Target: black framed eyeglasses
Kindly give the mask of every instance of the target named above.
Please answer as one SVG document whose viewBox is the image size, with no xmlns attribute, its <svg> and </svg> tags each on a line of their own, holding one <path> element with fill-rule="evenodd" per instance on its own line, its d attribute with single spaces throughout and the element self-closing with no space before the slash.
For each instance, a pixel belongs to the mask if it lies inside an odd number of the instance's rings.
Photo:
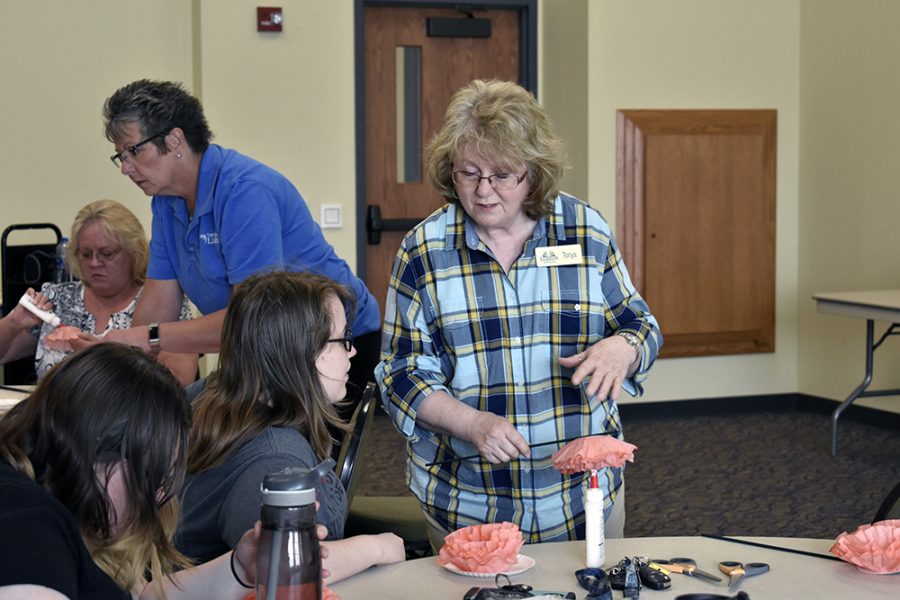
<svg viewBox="0 0 900 600">
<path fill-rule="evenodd" d="M 465 188 L 475 188 L 479 185 L 481 180 L 487 180 L 494 190 L 501 191 L 507 191 L 515 188 L 527 177 L 527 171 L 520 176 L 513 173 L 497 173 L 487 176 L 481 176 L 479 173 L 465 170 L 454 170 L 452 173 L 452 179 L 457 186 Z"/>
<path fill-rule="evenodd" d="M 130 158 L 133 159 L 138 153 L 143 146 L 155 140 L 165 136 L 169 133 L 167 132 L 157 134 L 130 146 L 124 148 L 119 152 L 111 156 L 110 159 L 116 168 L 120 168 L 123 162 Z"/>
<path fill-rule="evenodd" d="M 329 339 L 326 341 L 329 343 L 341 343 L 346 351 L 349 352 L 353 349 L 353 334 L 351 329 L 347 328 L 344 332 L 343 337 L 339 338 Z"/>
</svg>

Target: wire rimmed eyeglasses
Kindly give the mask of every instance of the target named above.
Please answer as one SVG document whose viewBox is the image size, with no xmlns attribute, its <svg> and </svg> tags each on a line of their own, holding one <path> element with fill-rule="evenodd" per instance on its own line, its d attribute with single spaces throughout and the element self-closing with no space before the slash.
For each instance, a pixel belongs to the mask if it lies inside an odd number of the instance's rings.
<svg viewBox="0 0 900 600">
<path fill-rule="evenodd" d="M 469 188 L 474 188 L 478 186 L 482 180 L 487 180 L 493 189 L 499 191 L 507 191 L 516 188 L 527 176 L 527 172 L 520 175 L 512 173 L 497 173 L 487 176 L 481 176 L 479 173 L 465 170 L 455 170 L 451 172 L 453 181 L 458 187 Z"/>
<path fill-rule="evenodd" d="M 326 343 L 340 343 L 347 352 L 350 352 L 353 348 L 353 335 L 352 330 L 348 328 L 344 332 L 343 337 L 339 338 L 328 339 Z"/>
<path fill-rule="evenodd" d="M 122 246 L 117 248 L 103 248 L 96 250 L 82 249 L 76 250 L 76 256 L 81 260 L 90 262 L 94 256 L 101 262 L 108 262 L 114 260 L 123 250 Z"/>
<path fill-rule="evenodd" d="M 147 138 L 133 145 L 125 147 L 120 151 L 110 157 L 110 159 L 116 168 L 121 168 L 121 165 L 128 160 L 134 159 L 143 146 L 155 140 L 166 136 L 169 132 L 163 132 Z"/>
</svg>

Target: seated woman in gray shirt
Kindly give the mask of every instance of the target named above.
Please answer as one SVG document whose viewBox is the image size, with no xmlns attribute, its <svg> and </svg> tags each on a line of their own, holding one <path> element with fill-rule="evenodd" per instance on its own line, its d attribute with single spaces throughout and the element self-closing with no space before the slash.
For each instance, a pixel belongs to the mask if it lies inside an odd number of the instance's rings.
<svg viewBox="0 0 900 600">
<path fill-rule="evenodd" d="M 176 547 L 187 556 L 202 563 L 235 546 L 241 535 L 258 520 L 261 497 L 260 484 L 265 475 L 292 466 L 311 468 L 330 456 L 332 443 L 329 426 L 344 428 L 336 416 L 334 405 L 345 397 L 351 357 L 356 353 L 347 323 L 353 312 L 353 296 L 346 288 L 324 277 L 308 273 L 276 272 L 252 276 L 240 285 L 230 300 L 224 321 L 218 370 L 209 376 L 206 387 L 194 402 L 188 461 L 188 474 L 182 497 L 182 516 L 175 538 Z M 325 581 L 329 584 L 376 564 L 395 562 L 404 559 L 403 541 L 392 533 L 341 539 L 347 510 L 347 497 L 336 475 L 331 471 L 317 484 L 318 522 L 329 529 L 329 556 L 322 565 L 332 573 Z"/>
</svg>

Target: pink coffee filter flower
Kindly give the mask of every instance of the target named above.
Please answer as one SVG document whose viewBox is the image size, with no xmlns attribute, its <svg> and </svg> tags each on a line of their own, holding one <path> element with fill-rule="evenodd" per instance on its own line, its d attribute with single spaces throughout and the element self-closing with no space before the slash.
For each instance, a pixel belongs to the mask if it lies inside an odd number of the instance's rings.
<svg viewBox="0 0 900 600">
<path fill-rule="evenodd" d="M 340 596 L 335 592 L 327 587 L 323 581 L 322 588 L 322 600 L 341 600 Z"/>
<path fill-rule="evenodd" d="M 438 560 L 441 565 L 452 564 L 462 571 L 482 573 L 500 573 L 516 563 L 518 559 L 518 553 L 524 542 L 522 534 L 517 525 L 510 522 L 502 522 L 468 526 L 452 532 L 447 536 L 439 554 Z"/>
<path fill-rule="evenodd" d="M 68 352 L 72 351 L 71 340 L 77 338 L 80 331 L 78 328 L 71 326 L 60 326 L 47 335 L 45 339 L 47 345 L 50 349 L 61 352 Z"/>
<path fill-rule="evenodd" d="M 633 455 L 637 447 L 612 436 L 600 435 L 577 438 L 566 445 L 552 456 L 554 466 L 562 473 L 568 475 L 600 469 L 606 467 L 622 467 L 626 461 L 633 462 Z"/>
<path fill-rule="evenodd" d="M 830 551 L 840 558 L 857 566 L 866 571 L 877 573 L 891 573 L 900 572 L 900 518 L 862 525 L 851 533 L 843 532 L 837 537 Z"/>
</svg>

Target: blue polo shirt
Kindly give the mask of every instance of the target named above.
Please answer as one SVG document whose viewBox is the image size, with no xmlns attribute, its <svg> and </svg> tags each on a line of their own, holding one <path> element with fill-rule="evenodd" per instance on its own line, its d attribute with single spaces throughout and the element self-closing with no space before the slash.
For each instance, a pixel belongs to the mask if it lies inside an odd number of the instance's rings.
<svg viewBox="0 0 900 600">
<path fill-rule="evenodd" d="M 196 207 L 193 218 L 189 217 L 185 200 L 177 196 L 153 196 L 152 201 L 152 230 L 148 278 L 162 280 L 177 279 L 182 290 L 204 315 L 226 308 L 233 287 L 257 272 L 279 269 L 313 272 L 327 276 L 351 289 L 357 296 L 357 316 L 351 327 L 356 335 L 360 335 L 381 329 L 377 301 L 324 237 L 301 195 L 288 179 L 273 169 L 235 151 L 212 144 L 204 153 L 201 160 Z"/>
</svg>

